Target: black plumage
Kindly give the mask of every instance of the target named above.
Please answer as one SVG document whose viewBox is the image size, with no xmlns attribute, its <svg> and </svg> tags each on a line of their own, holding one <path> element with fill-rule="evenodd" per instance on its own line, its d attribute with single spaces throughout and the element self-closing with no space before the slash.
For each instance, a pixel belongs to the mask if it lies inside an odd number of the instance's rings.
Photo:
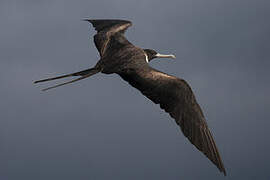
<svg viewBox="0 0 270 180">
<path fill-rule="evenodd" d="M 80 78 L 45 89 L 46 90 L 74 82 L 91 76 L 99 72 L 107 74 L 115 73 L 119 75 L 132 86 L 136 88 L 144 95 L 152 101 L 157 104 L 174 118 L 176 122 L 180 127 L 183 133 L 189 140 L 193 144 L 211 160 L 218 168 L 222 172 L 226 175 L 226 172 L 218 150 L 207 124 L 202 111 L 196 100 L 194 95 L 189 85 L 184 80 L 159 71 L 149 66 L 148 62 L 155 58 L 161 57 L 166 58 L 175 58 L 175 55 L 162 55 L 151 49 L 142 49 L 133 45 L 125 38 L 124 33 L 132 24 L 130 21 L 118 20 L 97 20 L 85 19 L 93 25 L 97 33 L 94 37 L 94 42 L 100 54 L 100 59 L 94 67 L 83 71 L 53 78 L 36 81 L 36 83 L 72 76 L 81 76 Z"/>
</svg>

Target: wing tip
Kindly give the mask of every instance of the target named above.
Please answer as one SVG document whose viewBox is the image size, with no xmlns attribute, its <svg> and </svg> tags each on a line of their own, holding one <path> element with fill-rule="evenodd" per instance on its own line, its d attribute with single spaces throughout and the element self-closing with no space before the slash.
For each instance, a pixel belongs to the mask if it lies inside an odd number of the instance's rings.
<svg viewBox="0 0 270 180">
<path fill-rule="evenodd" d="M 222 171 L 225 177 L 226 176 L 227 176 L 226 170 L 224 168 Z"/>
<path fill-rule="evenodd" d="M 227 172 L 226 171 L 221 158 L 219 160 L 219 164 L 218 169 L 221 170 L 219 171 L 225 175 L 223 176 L 227 176 Z"/>
<path fill-rule="evenodd" d="M 110 21 L 114 22 L 112 21 L 117 22 L 127 23 L 131 25 L 132 25 L 132 22 L 128 20 L 122 19 L 95 19 L 87 18 L 83 18 L 80 20 L 85 21 L 92 23 L 99 21 Z"/>
<path fill-rule="evenodd" d="M 127 20 L 113 19 L 94 19 L 84 18 L 80 20 L 85 21 L 86 21 L 92 24 L 92 25 L 95 29 L 95 30 L 99 32 L 109 28 L 114 26 L 118 24 L 119 25 L 125 25 L 125 28 L 127 28 L 131 26 L 132 26 L 132 22 Z"/>
<path fill-rule="evenodd" d="M 224 176 L 227 176 L 227 173 L 224 166 L 220 155 L 217 147 L 214 140 L 212 135 L 209 129 L 208 128 L 204 129 L 205 128 L 200 128 L 199 132 L 200 136 L 200 140 L 199 138 L 198 141 L 193 141 L 195 140 L 191 137 L 193 136 L 188 136 L 188 134 L 186 134 L 185 129 L 182 129 L 183 124 L 182 126 L 180 126 L 184 134 L 193 145 L 200 151 L 217 167 L 220 172 L 224 174 Z M 196 133 L 197 135 L 199 134 L 197 133 Z"/>
</svg>

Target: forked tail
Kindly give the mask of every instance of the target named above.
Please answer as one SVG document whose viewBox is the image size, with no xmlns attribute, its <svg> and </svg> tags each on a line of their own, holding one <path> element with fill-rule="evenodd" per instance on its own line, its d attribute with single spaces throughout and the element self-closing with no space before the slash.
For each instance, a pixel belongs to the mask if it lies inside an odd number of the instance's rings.
<svg viewBox="0 0 270 180">
<path fill-rule="evenodd" d="M 41 90 L 44 91 L 58 87 L 68 84 L 84 79 L 93 75 L 99 72 L 100 72 L 100 70 L 96 68 L 91 68 L 89 69 L 88 69 L 74 73 L 69 74 L 55 77 L 51 78 L 44 79 L 36 81 L 33 83 L 37 83 L 49 81 L 63 78 L 74 76 L 82 76 L 78 78 L 64 83 L 60 84 L 50 87 L 43 89 Z"/>
</svg>

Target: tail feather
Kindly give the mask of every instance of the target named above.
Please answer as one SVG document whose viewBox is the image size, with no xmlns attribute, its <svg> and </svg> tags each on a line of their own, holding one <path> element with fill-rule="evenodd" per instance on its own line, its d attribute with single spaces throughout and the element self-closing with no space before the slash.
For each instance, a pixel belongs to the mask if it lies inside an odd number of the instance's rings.
<svg viewBox="0 0 270 180">
<path fill-rule="evenodd" d="M 74 73 L 64 75 L 51 78 L 44 79 L 36 81 L 33 83 L 37 83 L 49 81 L 53 80 L 60 79 L 73 76 L 82 76 L 87 74 L 93 71 L 97 71 L 97 69 L 95 68 L 91 68 L 89 69 L 88 69 Z"/>
<path fill-rule="evenodd" d="M 93 75 L 101 71 L 95 68 L 90 68 L 92 69 L 89 69 L 81 71 L 74 73 L 69 74 L 55 77 L 46 79 L 39 80 L 34 82 L 35 83 L 37 83 L 49 81 L 63 78 L 67 77 L 76 76 L 82 76 L 78 78 L 64 83 L 53 86 L 52 86 L 41 90 L 44 91 L 58 87 L 68 84 L 84 79 Z"/>
</svg>

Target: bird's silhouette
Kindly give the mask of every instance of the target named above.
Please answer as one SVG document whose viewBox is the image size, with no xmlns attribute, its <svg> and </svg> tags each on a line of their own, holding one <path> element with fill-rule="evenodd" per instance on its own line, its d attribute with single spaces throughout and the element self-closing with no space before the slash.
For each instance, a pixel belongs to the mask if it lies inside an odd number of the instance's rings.
<svg viewBox="0 0 270 180">
<path fill-rule="evenodd" d="M 140 91 L 144 95 L 152 101 L 157 104 L 174 118 L 176 122 L 180 127 L 183 133 L 195 147 L 202 152 L 216 165 L 218 169 L 226 175 L 226 172 L 218 150 L 212 135 L 208 127 L 202 111 L 196 100 L 191 88 L 184 80 L 159 71 L 149 66 L 149 62 L 156 58 L 175 58 L 175 55 L 165 55 L 157 53 L 155 50 L 147 49 L 143 49 L 135 46 L 125 38 L 124 33 L 132 24 L 130 21 L 122 20 L 100 20 L 84 19 L 92 24 L 97 32 L 94 37 L 94 42 L 100 54 L 100 59 L 94 67 L 89 69 L 74 73 L 57 77 L 35 81 L 37 83 L 63 78 L 73 76 L 81 76 L 74 80 L 54 86 L 44 89 L 44 91 L 50 89 L 84 79 L 100 72 L 102 73 L 109 74 L 115 73 L 120 76 L 132 86 Z"/>
</svg>

